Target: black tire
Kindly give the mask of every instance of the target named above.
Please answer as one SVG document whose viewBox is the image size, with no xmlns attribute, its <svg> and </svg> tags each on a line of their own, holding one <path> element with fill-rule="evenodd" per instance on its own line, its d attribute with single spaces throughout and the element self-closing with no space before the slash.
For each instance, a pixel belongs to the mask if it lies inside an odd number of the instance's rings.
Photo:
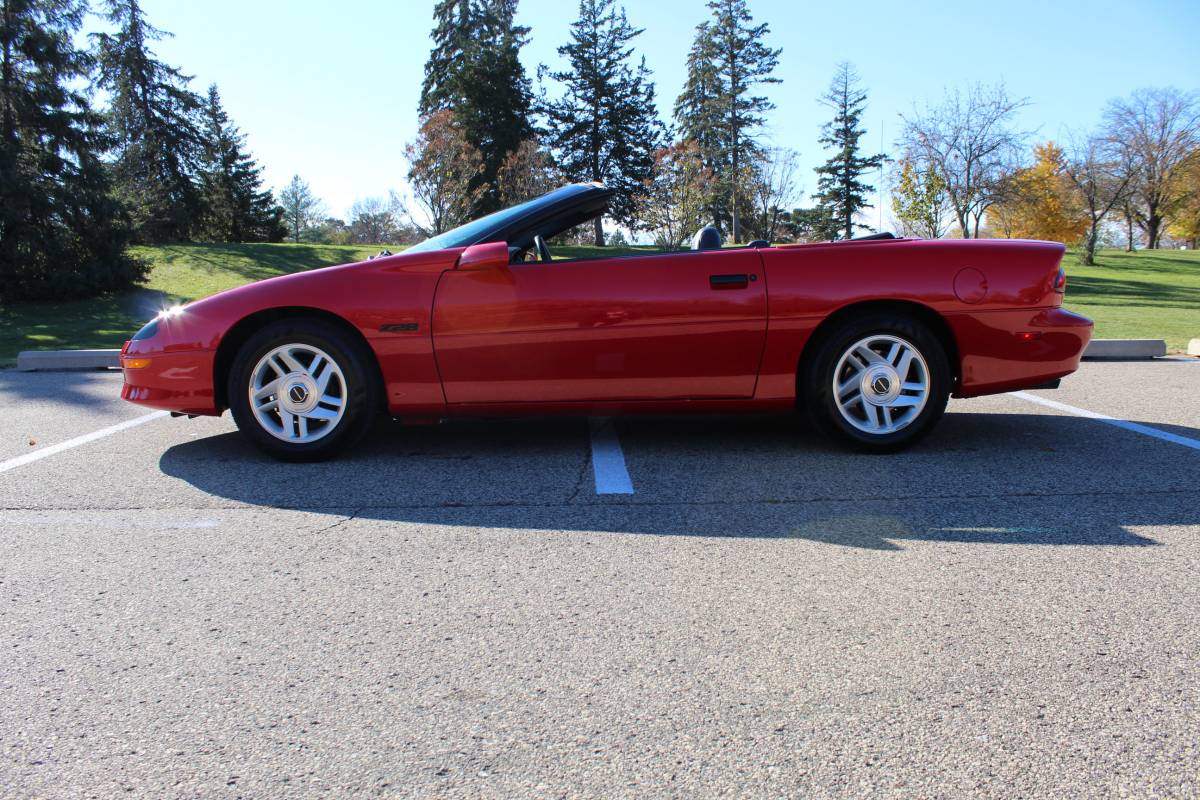
<svg viewBox="0 0 1200 800">
<path fill-rule="evenodd" d="M 813 344 L 815 349 L 802 365 L 800 390 L 806 414 L 813 426 L 831 439 L 863 452 L 890 453 L 908 448 L 929 433 L 943 415 L 952 386 L 952 374 L 945 348 L 937 336 L 922 321 L 900 313 L 867 312 L 843 321 Z M 854 404 L 844 412 L 835 400 L 834 377 L 850 382 L 855 375 L 853 366 L 842 360 L 854 345 L 872 337 L 889 337 L 900 340 L 915 350 L 923 362 L 927 375 L 928 391 L 919 412 L 889 408 L 887 414 L 905 414 L 903 427 L 889 432 L 874 433 L 861 429 L 846 416 L 856 419 L 860 425 L 869 425 L 867 410 L 871 411 L 881 428 L 886 425 L 881 408 L 868 409 L 865 401 Z M 860 397 L 870 391 L 873 398 L 881 398 L 873 388 L 859 391 Z M 921 369 L 920 362 L 906 370 L 910 376 Z M 872 365 L 857 357 L 856 363 L 870 369 Z M 895 383 L 887 375 L 879 386 Z M 902 376 L 899 385 L 903 386 L 906 378 Z"/>
<path fill-rule="evenodd" d="M 232 415 L 241 433 L 258 448 L 277 459 L 291 462 L 314 461 L 328 459 L 359 441 L 379 415 L 381 388 L 373 353 L 361 342 L 334 324 L 315 318 L 292 318 L 270 323 L 250 337 L 237 353 L 228 375 L 227 394 Z M 330 380 L 340 385 L 333 389 L 343 395 L 344 409 L 335 421 L 316 420 L 312 423 L 323 431 L 315 441 L 286 441 L 266 428 L 250 407 L 250 387 L 256 368 L 263 359 L 276 348 L 292 344 L 318 349 L 334 362 L 341 375 Z M 267 413 L 268 422 L 274 418 Z"/>
</svg>

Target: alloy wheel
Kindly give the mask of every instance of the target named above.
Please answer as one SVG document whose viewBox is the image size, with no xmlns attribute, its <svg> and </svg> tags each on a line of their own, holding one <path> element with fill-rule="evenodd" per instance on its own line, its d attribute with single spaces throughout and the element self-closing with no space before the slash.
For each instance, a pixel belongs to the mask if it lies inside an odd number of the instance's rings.
<svg viewBox="0 0 1200 800">
<path fill-rule="evenodd" d="M 288 443 L 303 444 L 318 441 L 332 432 L 345 414 L 348 400 L 347 384 L 341 368 L 324 350 L 308 344 L 290 343 L 274 347 L 260 359 L 252 371 L 249 386 L 250 407 L 258 424 L 274 437 Z"/>
<path fill-rule="evenodd" d="M 859 430 L 869 434 L 884 435 L 902 430 L 916 420 L 928 401 L 930 390 L 929 367 L 919 350 L 909 342 L 897 336 L 879 334 L 860 339 L 848 348 L 839 360 L 833 374 L 833 396 L 838 410 L 846 421 Z"/>
</svg>

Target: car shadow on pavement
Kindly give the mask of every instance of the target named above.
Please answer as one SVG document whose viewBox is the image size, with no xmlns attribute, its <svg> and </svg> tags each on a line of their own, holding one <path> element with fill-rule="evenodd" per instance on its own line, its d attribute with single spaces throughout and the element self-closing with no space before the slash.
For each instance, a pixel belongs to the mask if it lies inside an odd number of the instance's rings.
<svg viewBox="0 0 1200 800">
<path fill-rule="evenodd" d="M 623 419 L 617 424 L 636 492 L 626 496 L 597 496 L 593 486 L 586 419 L 553 419 L 455 423 L 423 429 L 381 424 L 354 454 L 322 464 L 278 464 L 254 450 L 233 432 L 171 446 L 160 459 L 161 471 L 215 497 L 253 506 L 293 509 L 395 523 L 538 531 L 550 536 L 566 532 L 795 539 L 873 550 L 901 550 L 905 541 L 988 544 L 1138 546 L 1159 544 L 1130 527 L 1200 524 L 1200 508 L 1188 498 L 1186 465 L 1200 464 L 1200 452 L 1083 419 L 1035 414 L 955 414 L 922 445 L 906 453 L 878 456 L 849 453 L 824 441 L 789 418 L 717 418 Z M 1197 430 L 1160 424 L 1159 428 L 1193 438 Z"/>
</svg>

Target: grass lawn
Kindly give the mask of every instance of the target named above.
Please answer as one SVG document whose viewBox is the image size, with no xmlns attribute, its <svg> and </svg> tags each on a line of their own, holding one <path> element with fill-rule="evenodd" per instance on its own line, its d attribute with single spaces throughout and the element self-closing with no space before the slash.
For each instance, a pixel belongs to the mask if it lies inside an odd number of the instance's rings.
<svg viewBox="0 0 1200 800">
<path fill-rule="evenodd" d="M 144 289 L 117 296 L 89 300 L 0 306 L 0 367 L 14 364 L 19 351 L 32 349 L 117 347 L 164 305 L 195 299 L 238 285 L 278 275 L 364 259 L 382 249 L 379 245 L 237 244 L 184 244 L 135 247 L 133 253 L 153 265 Z M 1072 251 L 1065 259 L 1069 280 L 1066 306 L 1096 320 L 1098 338 L 1166 338 L 1169 351 L 1183 350 L 1189 338 L 1200 337 L 1200 252 L 1166 251 L 1137 252 L 1101 251 L 1095 267 L 1082 267 Z M 606 248 L 557 246 L 554 254 L 566 258 L 655 251 L 649 247 Z"/>
<path fill-rule="evenodd" d="M 1189 339 L 1200 337 L 1200 251 L 1157 250 L 1128 253 L 1117 249 L 1098 252 L 1095 266 L 1082 266 L 1073 249 L 1063 258 L 1068 280 L 1065 307 L 1091 317 L 1096 323 L 1096 338 L 1149 338 L 1166 340 L 1168 352 L 1185 350 Z"/>
<path fill-rule="evenodd" d="M 181 244 L 132 247 L 132 254 L 149 262 L 153 268 L 143 290 L 120 295 L 87 300 L 0 306 L 0 366 L 12 366 L 21 350 L 69 348 L 116 348 L 164 306 L 200 298 L 222 290 L 269 277 L 331 265 L 362 260 L 380 251 L 379 245 L 240 244 Z"/>
</svg>

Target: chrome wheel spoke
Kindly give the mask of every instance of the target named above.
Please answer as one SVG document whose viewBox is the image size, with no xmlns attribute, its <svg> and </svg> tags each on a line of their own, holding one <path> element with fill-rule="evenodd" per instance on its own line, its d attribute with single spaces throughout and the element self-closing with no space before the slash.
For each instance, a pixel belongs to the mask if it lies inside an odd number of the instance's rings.
<svg viewBox="0 0 1200 800">
<path fill-rule="evenodd" d="M 276 394 L 279 386 L 279 379 L 275 379 L 263 385 L 254 391 L 254 399 L 258 400 L 263 399 Z"/>
<path fill-rule="evenodd" d="M 279 414 L 282 425 L 283 438 L 288 439 L 295 439 L 295 416 L 280 409 Z"/>
<path fill-rule="evenodd" d="M 917 396 L 901 395 L 888 405 L 893 408 L 912 407 L 916 407 L 923 404 L 925 398 Z"/>
<path fill-rule="evenodd" d="M 866 402 L 863 406 L 865 414 L 867 426 L 872 429 L 880 429 L 879 407 Z"/>
<path fill-rule="evenodd" d="M 326 361 L 321 366 L 320 370 L 311 372 L 310 373 L 316 383 L 317 389 L 320 394 L 324 395 L 328 388 L 329 384 L 335 373 L 335 368 L 332 362 Z"/>
<path fill-rule="evenodd" d="M 306 373 L 315 378 L 319 372 L 323 364 L 328 363 L 324 356 L 317 354 L 305 369 Z"/>
<path fill-rule="evenodd" d="M 303 418 L 332 421 L 337 419 L 340 413 L 335 409 L 330 409 L 317 406 L 305 414 Z"/>
<path fill-rule="evenodd" d="M 865 345 L 858 345 L 854 351 L 854 355 L 857 357 L 866 365 L 887 363 L 883 357 Z"/>
<path fill-rule="evenodd" d="M 279 359 L 287 368 L 287 372 L 303 372 L 304 368 L 291 352 L 292 348 L 280 348 L 277 353 Z"/>
</svg>

